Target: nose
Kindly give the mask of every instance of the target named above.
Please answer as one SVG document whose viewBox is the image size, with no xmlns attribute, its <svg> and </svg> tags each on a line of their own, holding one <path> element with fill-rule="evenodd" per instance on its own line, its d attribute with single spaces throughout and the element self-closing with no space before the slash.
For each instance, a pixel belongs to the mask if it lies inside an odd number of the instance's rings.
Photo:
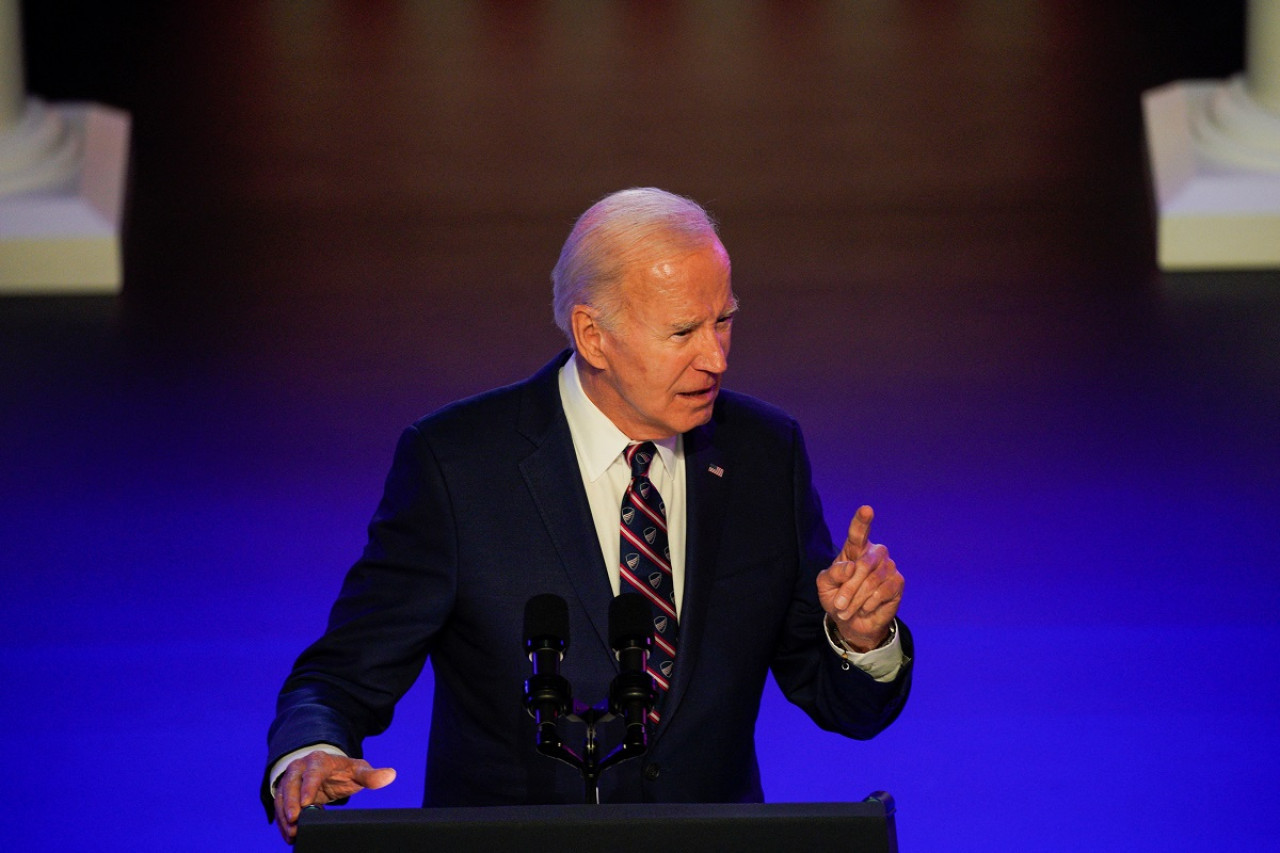
<svg viewBox="0 0 1280 853">
<path fill-rule="evenodd" d="M 729 348 L 729 331 L 708 330 L 704 335 L 697 358 L 694 363 L 694 367 L 702 371 L 718 375 L 727 371 L 727 359 Z"/>
</svg>

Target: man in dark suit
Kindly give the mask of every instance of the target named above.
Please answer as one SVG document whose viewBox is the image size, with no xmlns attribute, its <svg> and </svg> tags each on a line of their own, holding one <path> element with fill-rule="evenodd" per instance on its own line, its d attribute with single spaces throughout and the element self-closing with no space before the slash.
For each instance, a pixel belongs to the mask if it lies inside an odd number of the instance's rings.
<svg viewBox="0 0 1280 853">
<path fill-rule="evenodd" d="M 529 670 L 521 639 L 524 606 L 532 596 L 552 592 L 569 602 L 571 643 L 561 667 L 577 698 L 589 705 L 605 697 L 619 666 L 607 639 L 610 598 L 639 590 L 653 602 L 656 623 L 672 637 L 653 673 L 658 696 L 645 757 L 612 767 L 600 780 L 601 802 L 746 802 L 762 800 L 753 729 L 769 669 L 785 694 L 825 729 L 868 739 L 895 719 L 909 694 L 911 637 L 896 617 L 904 580 L 884 547 L 868 542 L 871 508 L 859 509 L 838 554 L 824 522 L 799 427 L 771 405 L 721 389 L 737 302 L 730 284 L 730 261 L 706 213 L 691 201 L 655 189 L 612 194 L 582 214 L 553 273 L 556 319 L 573 345 L 528 381 L 452 405 L 410 426 L 401 438 L 364 554 L 349 572 L 323 637 L 301 655 L 280 694 L 262 797 L 288 840 L 302 807 L 389 784 L 396 772 L 361 760 L 362 740 L 388 726 L 395 703 L 430 659 L 435 677 L 425 806 L 581 802 L 583 787 L 577 771 L 534 750 L 534 722 L 522 707 L 520 687 Z M 652 553 L 626 527 L 636 509 L 651 516 L 642 538 L 666 544 Z M 620 738 L 620 720 L 599 729 L 606 748 Z"/>
</svg>

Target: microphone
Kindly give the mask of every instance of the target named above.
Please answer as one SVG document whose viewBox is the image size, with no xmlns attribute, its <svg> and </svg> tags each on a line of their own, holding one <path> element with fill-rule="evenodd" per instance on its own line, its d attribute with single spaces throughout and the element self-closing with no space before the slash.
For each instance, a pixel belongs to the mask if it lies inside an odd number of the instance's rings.
<svg viewBox="0 0 1280 853">
<path fill-rule="evenodd" d="M 559 664 L 568 646 L 569 620 L 567 603 L 555 594 L 543 594 L 531 598 L 526 604 L 524 616 L 524 646 L 532 665 L 532 673 L 525 683 L 525 707 L 537 723 L 539 743 L 560 744 L 555 725 L 557 717 L 569 711 L 571 704 L 570 684 L 559 672 Z"/>
<path fill-rule="evenodd" d="M 612 682 L 610 692 L 610 709 L 612 713 L 623 718 L 626 726 L 625 740 L 634 747 L 645 748 L 645 722 L 656 696 L 652 678 L 646 671 L 647 660 L 652 643 L 652 610 L 646 599 L 641 595 L 622 593 L 611 600 L 609 612 L 609 634 L 611 647 L 616 651 L 621 673 Z"/>
</svg>

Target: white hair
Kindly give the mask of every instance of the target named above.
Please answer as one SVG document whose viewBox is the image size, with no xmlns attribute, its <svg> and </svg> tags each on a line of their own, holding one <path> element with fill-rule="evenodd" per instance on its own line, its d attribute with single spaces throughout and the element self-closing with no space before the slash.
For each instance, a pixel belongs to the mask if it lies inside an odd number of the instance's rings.
<svg viewBox="0 0 1280 853">
<path fill-rule="evenodd" d="M 719 240 L 716 224 L 705 209 L 690 199 L 655 188 L 633 188 L 613 193 L 597 202 L 580 216 L 565 242 L 552 273 L 554 318 L 558 327 L 574 342 L 570 319 L 575 305 L 588 305 L 600 311 L 599 322 L 608 330 L 616 327 L 617 314 L 621 307 L 619 288 L 628 270 L 638 264 L 655 261 L 667 255 L 698 250 Z"/>
</svg>

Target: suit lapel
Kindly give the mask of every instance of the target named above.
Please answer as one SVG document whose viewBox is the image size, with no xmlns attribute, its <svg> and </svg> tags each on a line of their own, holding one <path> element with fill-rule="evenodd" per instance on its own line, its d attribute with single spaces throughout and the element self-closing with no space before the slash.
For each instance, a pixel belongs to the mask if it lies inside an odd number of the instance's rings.
<svg viewBox="0 0 1280 853">
<path fill-rule="evenodd" d="M 714 445 L 715 421 L 684 434 L 686 492 L 686 534 L 684 584 L 680 622 L 680 639 L 674 678 L 655 737 L 659 737 L 678 710 L 682 698 L 698 667 L 701 641 L 706 626 L 710 592 L 716 572 L 715 561 L 724 520 L 727 489 L 732 472 L 725 470 L 722 451 Z"/>
<path fill-rule="evenodd" d="M 612 595 L 584 486 L 578 473 L 578 463 L 559 396 L 557 372 L 570 355 L 567 350 L 535 375 L 525 387 L 519 415 L 519 429 L 536 447 L 520 464 L 520 469 L 544 524 L 573 587 L 605 651 L 609 650 L 607 616 Z"/>
</svg>

